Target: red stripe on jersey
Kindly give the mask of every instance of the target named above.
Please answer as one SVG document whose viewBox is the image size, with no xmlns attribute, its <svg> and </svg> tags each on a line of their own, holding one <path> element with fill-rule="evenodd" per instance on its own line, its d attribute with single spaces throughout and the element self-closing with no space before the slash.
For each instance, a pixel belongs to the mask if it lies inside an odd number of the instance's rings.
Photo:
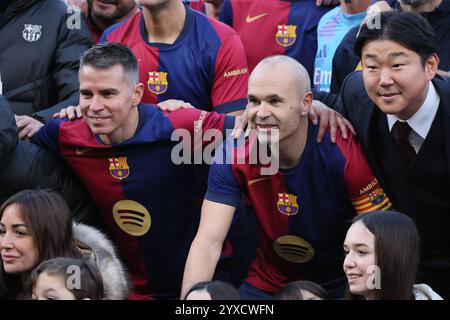
<svg viewBox="0 0 450 320">
<path fill-rule="evenodd" d="M 285 48 L 276 43 L 277 25 L 287 25 L 290 9 L 290 2 L 286 1 L 235 1 L 231 0 L 233 15 L 233 26 L 241 38 L 247 54 L 247 61 L 251 72 L 260 60 L 268 56 L 285 53 Z"/>
<path fill-rule="evenodd" d="M 209 17 L 207 18 L 218 35 L 222 43 L 216 58 L 215 67 L 215 75 L 211 93 L 211 99 L 213 107 L 232 101 L 247 98 L 247 88 L 249 75 L 244 47 L 240 38 L 235 31 L 223 23 Z M 246 107 L 242 105 L 242 110 Z"/>
</svg>

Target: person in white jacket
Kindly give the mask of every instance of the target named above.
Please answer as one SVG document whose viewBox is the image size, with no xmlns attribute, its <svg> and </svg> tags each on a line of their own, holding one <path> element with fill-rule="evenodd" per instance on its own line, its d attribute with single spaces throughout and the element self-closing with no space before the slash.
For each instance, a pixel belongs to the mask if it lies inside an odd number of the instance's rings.
<svg viewBox="0 0 450 320">
<path fill-rule="evenodd" d="M 348 299 L 383 300 L 441 300 L 443 299 L 426 284 L 414 284 L 420 260 L 420 238 L 414 222 L 404 214 L 392 211 L 373 211 L 354 218 L 345 238 L 344 245 L 345 259 L 343 265 L 348 281 Z"/>
</svg>

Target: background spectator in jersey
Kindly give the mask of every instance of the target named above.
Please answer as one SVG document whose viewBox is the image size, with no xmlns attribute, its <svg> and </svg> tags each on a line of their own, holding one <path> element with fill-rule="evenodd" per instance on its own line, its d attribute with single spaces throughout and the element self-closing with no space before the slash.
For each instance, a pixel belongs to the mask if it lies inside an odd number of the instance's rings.
<svg viewBox="0 0 450 320">
<path fill-rule="evenodd" d="M 233 153 L 224 146 L 224 158 L 211 165 L 208 188 L 203 205 L 199 229 L 191 247 L 184 273 L 182 298 L 193 283 L 210 280 L 213 275 L 223 242 L 243 192 L 251 203 L 258 221 L 259 246 L 256 259 L 252 262 L 248 276 L 240 288 L 241 298 L 246 299 L 267 299 L 289 282 L 305 279 L 320 283 L 335 296 L 343 295 L 345 281 L 341 266 L 342 257 L 341 244 L 344 237 L 348 218 L 358 212 L 388 208 L 391 204 L 379 186 L 353 136 L 344 141 L 338 132 L 336 145 L 330 142 L 328 134 L 321 144 L 316 142 L 317 128 L 309 124 L 307 116 L 312 100 L 308 73 L 296 60 L 285 56 L 274 56 L 261 61 L 252 73 L 249 83 L 248 109 L 250 122 L 256 129 L 256 133 L 233 149 Z M 255 164 L 250 158 L 251 149 L 265 144 L 267 134 L 279 131 L 279 139 L 272 143 L 279 143 L 279 166 L 272 175 L 264 174 L 261 159 Z M 230 159 L 230 154 L 245 155 L 245 159 Z"/>
<path fill-rule="evenodd" d="M 240 300 L 239 291 L 232 285 L 226 282 L 218 280 L 212 281 L 201 282 L 194 285 L 188 292 L 184 300 Z"/>
<path fill-rule="evenodd" d="M 136 56 L 139 63 L 139 81 L 144 84 L 144 92 L 142 102 L 155 104 L 165 100 L 172 99 L 182 100 L 204 110 L 225 113 L 241 112 L 245 107 L 246 86 L 248 79 L 248 72 L 244 49 L 238 35 L 229 27 L 218 21 L 208 18 L 200 13 L 185 6 L 181 0 L 139 0 L 142 11 L 122 24 L 113 26 L 105 31 L 100 42 L 116 42 L 129 46 Z"/>
<path fill-rule="evenodd" d="M 59 257 L 42 262 L 31 274 L 30 281 L 31 289 L 28 291 L 32 293 L 30 298 L 37 300 L 102 300 L 104 297 L 104 289 L 102 277 L 98 268 L 94 263 L 86 259 L 69 258 Z M 72 279 L 75 273 L 79 278 L 78 287 Z"/>
<path fill-rule="evenodd" d="M 0 299 L 11 299 L 24 298 L 31 295 L 27 290 L 26 285 L 32 270 L 42 262 L 55 257 L 93 257 L 98 264 L 105 282 L 105 297 L 109 299 L 123 299 L 126 293 L 127 281 L 120 261 L 116 258 L 114 250 L 110 242 L 98 231 L 90 227 L 82 225 L 72 225 L 71 212 L 64 200 L 59 194 L 50 190 L 25 190 L 9 198 L 0 208 L 0 244 L 1 256 L 0 281 Z"/>
<path fill-rule="evenodd" d="M 402 11 L 419 13 L 430 23 L 434 30 L 437 40 L 438 47 L 437 51 L 439 58 L 438 73 L 442 75 L 449 76 L 450 68 L 450 0 L 420 0 L 418 1 L 404 0 L 398 1 L 389 1 L 393 4 L 393 8 Z M 360 60 L 357 54 L 354 50 L 354 46 L 359 28 L 355 27 L 348 32 L 337 49 L 333 61 L 331 92 L 338 93 L 346 76 L 356 70 L 361 70 Z M 388 5 L 380 5 L 379 3 L 387 3 L 384 1 L 380 1 L 376 8 L 380 10 L 385 10 Z"/>
<path fill-rule="evenodd" d="M 0 204 L 11 196 L 20 191 L 26 189 L 34 189 L 38 188 L 43 189 L 50 188 L 59 192 L 67 202 L 71 210 L 75 220 L 101 227 L 101 222 L 97 219 L 96 207 L 81 184 L 56 157 L 49 152 L 33 144 L 23 141 L 18 141 L 17 130 L 11 109 L 7 101 L 0 95 Z"/>
<path fill-rule="evenodd" d="M 342 86 L 342 113 L 353 124 L 360 142 L 372 168 L 395 208 L 413 218 L 418 227 L 422 244 L 421 257 L 417 282 L 423 282 L 428 284 L 445 298 L 450 297 L 450 235 L 448 231 L 450 224 L 450 175 L 449 170 L 450 138 L 450 90 L 449 79 L 436 75 L 439 61 L 437 54 L 437 43 L 431 26 L 424 18 L 417 14 L 402 12 L 385 12 L 373 19 L 378 19 L 380 28 L 372 28 L 364 24 L 356 42 L 355 51 L 361 58 L 363 71 L 350 74 Z"/>
<path fill-rule="evenodd" d="M 309 281 L 297 281 L 290 283 L 284 287 L 272 296 L 272 300 L 326 300 L 328 295 L 326 290 L 316 283 Z"/>
<path fill-rule="evenodd" d="M 66 3 L 79 7 L 86 17 L 87 21 L 94 43 L 98 43 L 102 34 L 107 28 L 128 18 L 138 12 L 138 6 L 135 0 L 66 0 Z"/>
<path fill-rule="evenodd" d="M 426 284 L 414 285 L 420 257 L 420 241 L 417 229 L 413 221 L 407 216 L 401 213 L 390 211 L 381 212 L 377 211 L 361 215 L 354 218 L 351 226 L 348 231 L 343 245 L 346 256 L 344 262 L 343 267 L 348 279 L 349 292 L 355 297 L 371 300 L 443 300 Z"/>
<path fill-rule="evenodd" d="M 67 12 L 67 7 L 62 1 L 44 0 L 15 0 L 11 1 L 3 1 L 0 10 L 0 36 L 2 40 L 0 46 L 0 79 L 3 96 L 9 101 L 15 115 L 20 138 L 30 137 L 36 133 L 46 120 L 50 119 L 53 114 L 64 107 L 78 104 L 78 82 L 77 75 L 79 64 L 79 56 L 92 45 L 87 25 L 83 19 L 79 20 Z"/>
<path fill-rule="evenodd" d="M 319 22 L 317 30 L 317 41 L 318 47 L 315 59 L 313 81 L 315 90 L 330 92 L 332 69 L 332 62 L 335 51 L 345 34 L 352 28 L 360 25 L 366 15 L 366 11 L 372 2 L 371 0 L 341 0 L 340 5 L 323 15 Z"/>
<path fill-rule="evenodd" d="M 317 28 L 320 18 L 333 7 L 326 6 L 317 6 L 315 1 L 293 1 L 271 0 L 224 0 L 223 6 L 220 16 L 220 20 L 232 27 L 240 36 L 245 48 L 250 72 L 264 58 L 272 55 L 285 54 L 299 61 L 308 71 L 311 80 L 313 76 L 314 62 L 317 49 Z M 324 1 L 327 5 L 331 1 Z"/>
</svg>

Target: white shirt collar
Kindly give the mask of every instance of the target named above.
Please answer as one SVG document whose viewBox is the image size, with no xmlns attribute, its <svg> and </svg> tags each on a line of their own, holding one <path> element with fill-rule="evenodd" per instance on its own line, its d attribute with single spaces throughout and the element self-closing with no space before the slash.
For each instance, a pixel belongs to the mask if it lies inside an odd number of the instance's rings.
<svg viewBox="0 0 450 320">
<path fill-rule="evenodd" d="M 424 139 L 425 139 L 431 127 L 433 121 L 437 112 L 440 101 L 440 98 L 434 86 L 430 80 L 427 96 L 422 106 L 418 110 L 415 114 L 408 119 L 407 122 L 412 129 Z M 388 114 L 387 118 L 389 129 L 392 132 L 392 128 L 396 121 L 405 121 L 400 119 L 396 115 Z"/>
</svg>

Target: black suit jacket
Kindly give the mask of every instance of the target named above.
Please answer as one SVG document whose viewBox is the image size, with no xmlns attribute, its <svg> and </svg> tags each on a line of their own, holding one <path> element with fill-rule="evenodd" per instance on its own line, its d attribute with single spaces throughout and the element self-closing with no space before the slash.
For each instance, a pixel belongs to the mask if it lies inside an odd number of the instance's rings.
<svg viewBox="0 0 450 320">
<path fill-rule="evenodd" d="M 389 187 L 384 182 L 380 171 L 375 160 L 375 156 L 373 150 L 369 144 L 369 135 L 370 127 L 374 122 L 374 116 L 376 112 L 383 112 L 369 99 L 364 85 L 361 70 L 350 74 L 344 81 L 341 92 L 341 103 L 338 110 L 349 120 L 354 127 L 359 141 L 364 151 L 375 176 L 380 177 L 379 181 L 385 191 L 389 193 Z M 440 97 L 440 106 L 443 112 L 444 122 L 445 140 L 447 159 L 449 159 L 448 167 L 450 173 L 450 79 L 439 76 L 436 76 L 432 81 Z"/>
</svg>

